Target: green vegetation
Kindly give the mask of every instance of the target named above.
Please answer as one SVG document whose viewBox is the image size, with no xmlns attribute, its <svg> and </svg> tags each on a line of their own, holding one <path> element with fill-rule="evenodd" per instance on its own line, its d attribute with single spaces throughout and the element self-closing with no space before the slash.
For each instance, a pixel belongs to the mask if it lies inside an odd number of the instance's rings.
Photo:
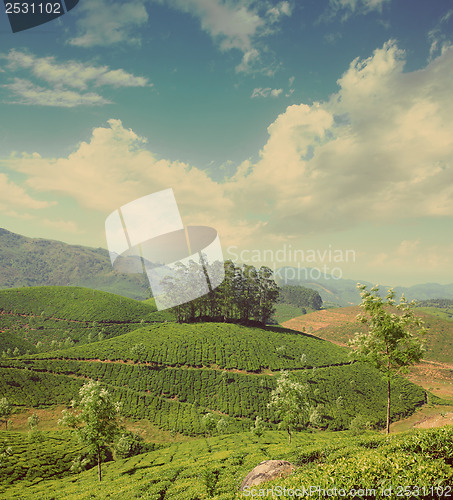
<svg viewBox="0 0 453 500">
<path fill-rule="evenodd" d="M 90 381 L 83 385 L 79 392 L 80 398 L 79 402 L 73 400 L 70 406 L 74 409 L 79 409 L 79 412 L 64 410 L 62 418 L 59 422 L 61 424 L 75 430 L 80 442 L 88 448 L 88 456 L 83 459 L 79 459 L 82 467 L 88 463 L 90 459 L 95 458 L 97 464 L 99 482 L 102 478 L 101 470 L 102 455 L 105 450 L 109 450 L 113 443 L 116 436 L 120 431 L 120 425 L 118 421 L 119 416 L 120 404 L 115 403 L 108 391 L 98 382 Z"/>
<path fill-rule="evenodd" d="M 73 461 L 82 450 L 82 446 L 78 443 L 76 438 L 67 431 L 54 431 L 42 432 L 40 441 L 30 439 L 27 433 L 11 432 L 0 432 L 0 443 L 10 447 L 10 452 L 2 467 L 0 467 L 0 498 L 10 498 L 3 493 L 10 488 L 17 486 L 18 490 L 23 490 L 46 479 L 55 479 L 70 475 L 70 469 Z"/>
<path fill-rule="evenodd" d="M 237 266 L 231 261 L 209 263 L 209 276 L 221 276 L 224 271 L 224 279 L 220 285 L 206 294 L 187 303 L 187 291 L 199 287 L 200 277 L 204 282 L 207 271 L 203 266 L 191 262 L 188 266 L 180 264 L 177 273 L 177 279 L 169 278 L 164 279 L 164 288 L 169 304 L 180 304 L 173 308 L 177 318 L 178 322 L 211 321 L 238 322 L 245 324 L 252 322 L 264 325 L 269 321 L 274 311 L 274 304 L 278 301 L 279 289 L 272 278 L 273 274 L 272 270 L 263 265 L 259 270 L 250 265 Z"/>
<path fill-rule="evenodd" d="M 22 470 L 24 481 L 10 481 L 1 491 L 9 500 L 50 499 L 80 500 L 89 498 L 118 500 L 128 498 L 175 500 L 215 499 L 226 500 L 246 497 L 239 492 L 240 483 L 249 471 L 263 460 L 271 459 L 288 460 L 298 467 L 290 477 L 267 483 L 263 487 L 302 488 L 313 484 L 325 489 L 335 487 L 349 490 L 353 488 L 394 488 L 389 498 L 396 500 L 396 486 L 403 488 L 434 488 L 434 494 L 428 498 L 436 498 L 436 487 L 446 490 L 453 482 L 453 470 L 451 466 L 453 427 L 411 432 L 386 438 L 382 435 L 370 432 L 354 438 L 349 432 L 295 433 L 290 448 L 284 432 L 267 430 L 258 442 L 250 432 L 209 438 L 209 443 L 202 439 L 173 444 L 159 450 L 103 464 L 103 481 L 100 486 L 95 470 L 90 470 L 68 477 L 69 462 L 58 470 L 57 479 L 51 479 L 50 463 L 46 465 L 44 452 L 50 445 L 50 439 L 56 439 L 52 433 L 43 441 L 41 455 L 37 454 L 37 447 L 27 449 L 26 439 L 15 433 L 8 433 L 7 438 L 15 449 L 10 460 L 27 464 L 25 453 L 35 453 L 32 471 Z M 66 450 L 71 457 L 76 454 L 75 444 L 69 444 Z M 27 472 L 41 477 L 25 479 Z M 68 443 L 68 437 L 63 435 L 62 440 Z"/>
<path fill-rule="evenodd" d="M 13 356 L 14 349 L 18 349 L 18 355 L 68 348 L 75 344 L 92 343 L 104 338 L 109 338 L 129 332 L 144 323 L 174 321 L 174 316 L 167 311 L 158 312 L 153 301 L 141 302 L 104 292 L 75 287 L 52 287 L 48 286 L 14 289 L 0 291 L 0 314 L 1 328 L 0 337 L 2 349 L 7 357 Z"/>
<path fill-rule="evenodd" d="M 0 288 L 32 287 L 37 286 L 80 286 L 123 295 L 140 300 L 149 298 L 149 284 L 147 278 L 144 274 L 123 274 L 120 269 L 112 268 L 108 251 L 101 248 L 94 249 L 77 245 L 70 245 L 57 241 L 25 237 L 0 228 L 0 267 L 2 271 L 0 278 Z"/>
<path fill-rule="evenodd" d="M 379 288 L 375 287 L 368 291 L 365 285 L 357 285 L 361 292 L 362 302 L 361 306 L 364 312 L 359 318 L 359 322 L 370 325 L 368 331 L 364 333 L 357 333 L 350 345 L 354 347 L 354 356 L 360 359 L 370 361 L 378 370 L 384 374 L 387 381 L 387 396 L 388 400 L 386 433 L 389 434 L 390 424 L 391 396 L 391 380 L 394 374 L 419 361 L 422 357 L 424 350 L 424 344 L 419 336 L 425 333 L 422 321 L 414 315 L 413 310 L 402 295 L 399 303 L 396 307 L 398 314 L 387 311 L 391 307 L 395 307 L 394 295 L 396 294 L 390 289 L 384 301 L 379 294 Z"/>
<path fill-rule="evenodd" d="M 46 358 L 120 360 L 131 360 L 136 362 L 175 366 L 209 367 L 214 364 L 223 369 L 234 369 L 257 372 L 266 369 L 278 370 L 283 369 L 296 369 L 300 367 L 300 357 L 305 352 L 309 358 L 307 367 L 332 365 L 349 362 L 348 350 L 318 339 L 279 327 L 258 328 L 226 323 L 179 324 L 175 323 L 158 323 L 151 325 L 147 325 L 132 332 L 93 344 L 87 344 L 69 349 L 39 355 L 39 358 Z M 141 343 L 145 348 L 142 353 L 134 348 Z M 287 347 L 285 354 L 276 350 L 283 345 Z"/>
<path fill-rule="evenodd" d="M 318 310 L 322 307 L 322 300 L 318 292 L 310 289 L 299 286 L 295 286 L 283 285 L 280 290 L 279 302 L 275 306 L 275 310 L 274 319 L 280 324 L 293 318 Z"/>
<path fill-rule="evenodd" d="M 10 403 L 7 399 L 7 398 L 4 397 L 0 399 L 0 422 L 6 423 L 5 424 L 5 430 L 7 430 L 8 420 L 12 413 L 13 409 Z"/>
<path fill-rule="evenodd" d="M 95 467 L 98 460 L 82 455 L 88 450 L 66 432 L 61 434 L 65 447 L 29 412 L 30 431 L 21 423 L 24 434 L 0 431 L 0 457 L 6 474 L 14 466 L 18 475 L 2 476 L 0 498 L 41 499 L 133 498 L 193 500 L 207 498 L 230 500 L 237 495 L 240 482 L 253 467 L 266 458 L 286 459 L 305 468 L 297 474 L 308 473 L 322 485 L 324 470 L 338 463 L 343 473 L 350 463 L 353 478 L 361 457 L 364 463 L 379 461 L 392 478 L 391 460 L 403 468 L 403 454 L 418 457 L 406 481 L 427 479 L 433 465 L 423 477 L 421 467 L 429 462 L 425 441 L 407 440 L 407 450 L 392 448 L 399 441 L 387 440 L 369 430 L 383 427 L 386 420 L 386 381 L 371 364 L 350 361 L 347 349 L 306 334 L 276 326 L 261 327 L 240 325 L 233 322 L 177 323 L 168 311 L 156 312 L 153 300 L 138 302 L 102 292 L 73 288 L 45 287 L 0 291 L 1 329 L 0 338 L 8 339 L 9 353 L 0 358 L 0 399 L 5 397 L 15 410 L 63 405 L 68 406 L 87 381 L 99 381 L 114 401 L 121 402 L 121 415 L 131 421 L 146 420 L 169 436 L 186 435 L 185 440 L 150 452 L 153 446 L 131 432 L 121 431 L 113 444 L 111 439 L 101 445 L 107 461 L 102 464 L 102 489 L 94 469 L 73 476 L 71 471 L 82 470 L 87 457 L 89 467 Z M 286 371 L 293 387 L 302 388 L 297 405 L 307 409 L 303 421 L 291 422 L 292 442 L 288 448 L 288 434 L 276 430 L 289 412 L 268 407 L 268 402 L 282 396 L 280 370 Z M 396 420 L 411 413 L 426 401 L 425 391 L 400 377 L 393 380 L 391 399 L 391 419 Z M 432 439 L 432 460 L 439 469 L 440 485 L 452 475 L 442 442 L 450 434 Z M 238 319 L 247 317 L 237 305 L 233 307 Z M 24 355 L 27 342 L 29 346 L 29 355 Z"/>
<path fill-rule="evenodd" d="M 300 286 L 283 285 L 280 290 L 280 302 L 290 304 L 302 308 L 307 308 L 313 310 L 319 310 L 322 306 L 322 299 L 318 292 L 311 289 Z"/>
<path fill-rule="evenodd" d="M 310 424 L 317 425 L 321 424 L 321 417 L 319 413 L 319 409 L 311 406 L 308 400 L 308 396 L 309 386 L 296 381 L 292 380 L 287 371 L 281 371 L 276 383 L 275 389 L 271 392 L 268 406 L 272 411 L 274 416 L 279 422 L 278 427 L 284 430 L 288 433 L 290 445 L 293 432 L 305 428 Z"/>
</svg>

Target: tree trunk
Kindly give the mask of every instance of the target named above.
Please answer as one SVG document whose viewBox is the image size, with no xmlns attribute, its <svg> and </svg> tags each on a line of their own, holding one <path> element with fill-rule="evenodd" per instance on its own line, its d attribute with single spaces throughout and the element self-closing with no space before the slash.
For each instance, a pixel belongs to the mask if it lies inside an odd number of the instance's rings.
<svg viewBox="0 0 453 500">
<path fill-rule="evenodd" d="M 386 434 L 389 434 L 390 426 L 390 412 L 391 398 L 390 400 L 391 394 L 391 389 L 390 376 L 390 372 L 388 375 L 388 384 L 387 391 L 388 395 L 387 412 L 387 419 Z"/>
<path fill-rule="evenodd" d="M 100 451 L 98 451 L 98 477 L 100 483 L 101 481 L 101 477 L 102 479 L 101 472 L 101 462 Z"/>
<path fill-rule="evenodd" d="M 292 436 L 291 432 L 288 430 L 289 438 L 289 446 L 291 444 L 291 440 Z"/>
<path fill-rule="evenodd" d="M 5 423 L 5 429 L 7 432 L 7 425 L 8 421 L 6 418 Z"/>
</svg>

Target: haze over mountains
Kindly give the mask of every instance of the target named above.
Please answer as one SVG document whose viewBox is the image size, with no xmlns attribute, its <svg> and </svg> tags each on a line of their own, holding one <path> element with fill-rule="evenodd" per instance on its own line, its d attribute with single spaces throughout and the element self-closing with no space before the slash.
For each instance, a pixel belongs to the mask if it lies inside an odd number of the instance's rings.
<svg viewBox="0 0 453 500">
<path fill-rule="evenodd" d="M 126 274 L 112 268 L 108 251 L 101 248 L 91 248 L 78 245 L 70 245 L 62 242 L 37 238 L 29 238 L 0 228 L 0 288 L 11 288 L 23 286 L 41 286 L 45 285 L 80 286 L 112 292 L 140 300 L 149 297 L 149 286 L 145 274 Z M 360 296 L 356 287 L 357 281 L 370 286 L 376 284 L 361 280 L 345 279 L 323 274 L 318 278 L 318 273 L 312 273 L 309 268 L 302 269 L 283 267 L 277 270 L 275 278 L 278 284 L 300 285 L 318 291 L 325 305 L 348 306 L 360 303 Z M 453 284 L 443 285 L 435 283 L 427 283 L 406 287 L 394 287 L 398 297 L 404 293 L 408 300 L 423 300 L 439 298 L 453 299 Z M 382 286 L 382 290 L 387 290 L 392 284 Z M 318 279 L 311 279 L 314 275 Z"/>
</svg>

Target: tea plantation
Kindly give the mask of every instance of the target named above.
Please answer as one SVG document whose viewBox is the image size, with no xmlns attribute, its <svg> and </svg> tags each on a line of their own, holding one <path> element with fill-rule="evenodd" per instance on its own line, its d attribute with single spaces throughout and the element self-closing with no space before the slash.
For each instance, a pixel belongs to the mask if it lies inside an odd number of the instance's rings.
<svg viewBox="0 0 453 500">
<path fill-rule="evenodd" d="M 288 460 L 297 467 L 291 476 L 261 485 L 266 489 L 301 489 L 301 498 L 323 498 L 315 493 L 303 495 L 303 489 L 315 488 L 345 490 L 346 496 L 330 495 L 330 498 L 352 498 L 349 491 L 361 489 L 376 490 L 376 495 L 361 498 L 447 498 L 453 482 L 452 456 L 453 426 L 425 431 L 415 431 L 387 438 L 375 432 L 355 437 L 348 432 L 297 433 L 290 448 L 283 432 L 267 431 L 259 441 L 248 432 L 172 444 L 164 448 L 127 459 L 118 459 L 103 465 L 104 480 L 99 484 L 95 469 L 72 475 L 57 468 L 54 475 L 60 479 L 48 479 L 52 472 L 45 458 L 35 463 L 36 471 L 41 477 L 22 482 L 15 481 L 0 490 L 0 498 L 15 500 L 84 500 L 88 499 L 113 500 L 135 499 L 152 500 L 231 500 L 251 497 L 239 491 L 240 485 L 247 473 L 263 460 L 274 459 Z M 11 460 L 26 460 L 26 446 L 18 441 Z M 44 437 L 41 447 L 48 450 L 50 438 Z M 400 495 L 409 488 L 412 493 L 419 489 L 419 495 Z M 390 487 L 394 490 L 384 497 L 379 492 Z M 6 438 L 17 440 L 10 432 Z M 75 449 L 68 447 L 68 455 Z M 276 494 L 274 498 L 285 498 Z"/>
<path fill-rule="evenodd" d="M 29 408 L 44 408 L 54 405 L 69 405 L 87 380 L 98 380 L 122 405 L 121 415 L 132 421 L 146 419 L 159 429 L 194 437 L 189 442 L 171 444 L 162 449 L 105 464 L 103 483 L 99 485 L 93 470 L 70 476 L 69 467 L 82 446 L 68 433 L 54 434 L 42 431 L 39 442 L 30 440 L 26 434 L 0 431 L 0 455 L 2 462 L 0 499 L 40 499 L 131 498 L 158 499 L 224 499 L 242 498 L 237 488 L 245 474 L 261 461 L 269 458 L 288 459 L 303 467 L 289 479 L 281 480 L 279 484 L 328 484 L 333 479 L 345 487 L 374 482 L 371 472 L 361 484 L 358 469 L 364 464 L 372 470 L 379 463 L 392 482 L 399 466 L 413 472 L 398 476 L 400 484 L 414 484 L 415 478 L 428 482 L 438 468 L 437 485 L 446 485 L 451 478 L 451 429 L 446 431 L 447 444 L 427 432 L 427 439 L 438 444 L 434 455 L 429 455 L 424 438 L 406 438 L 404 450 L 396 437 L 386 440 L 377 433 L 368 438 L 355 438 L 345 431 L 358 416 L 374 428 L 382 427 L 386 414 L 386 384 L 375 369 L 365 363 L 351 362 L 347 349 L 315 337 L 281 327 L 249 327 L 231 323 L 176 323 L 169 312 L 156 312 L 153 301 L 139 302 L 103 292 L 67 287 L 35 288 L 0 291 L 0 350 L 6 351 L 0 359 L 0 398 L 6 397 L 17 412 Z M 267 406 L 280 370 L 288 370 L 293 378 L 306 386 L 306 400 L 322 412 L 317 428 L 295 434 L 291 448 L 287 444 L 287 435 L 277 430 L 277 422 Z M 392 419 L 396 420 L 411 413 L 426 402 L 425 390 L 398 376 L 392 386 Z M 209 412 L 226 423 L 223 433 L 205 440 L 203 418 Z M 261 440 L 252 437 L 249 431 L 256 417 L 262 417 L 268 429 Z M 347 468 L 353 470 L 350 481 L 343 477 Z M 9 446 L 10 454 L 2 453 Z"/>
</svg>

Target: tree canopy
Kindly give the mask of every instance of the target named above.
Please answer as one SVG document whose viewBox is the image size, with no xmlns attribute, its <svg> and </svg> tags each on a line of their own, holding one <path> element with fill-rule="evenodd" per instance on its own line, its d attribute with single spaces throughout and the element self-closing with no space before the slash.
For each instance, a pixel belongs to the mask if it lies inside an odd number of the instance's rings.
<svg viewBox="0 0 453 500">
<path fill-rule="evenodd" d="M 98 477 L 100 482 L 102 477 L 101 472 L 102 451 L 113 444 L 115 436 L 119 432 L 120 428 L 118 421 L 120 407 L 120 403 L 114 402 L 111 396 L 107 390 L 101 386 L 100 382 L 90 381 L 82 386 L 79 393 L 81 399 L 78 403 L 74 400 L 70 403 L 73 409 L 80 409 L 79 414 L 72 411 L 64 410 L 62 419 L 58 422 L 76 430 L 81 442 L 87 446 L 89 454 L 96 458 L 98 466 Z"/>
<path fill-rule="evenodd" d="M 166 294 L 171 298 L 170 302 L 181 303 L 173 308 L 179 322 L 187 322 L 201 320 L 236 322 L 255 322 L 264 325 L 268 322 L 275 310 L 273 305 L 278 301 L 279 293 L 279 288 L 273 279 L 273 271 L 263 265 L 260 269 L 248 265 L 238 266 L 231 261 L 227 261 L 223 264 L 218 262 L 211 264 L 205 264 L 209 269 L 209 275 L 215 275 L 215 266 L 224 265 L 225 278 L 218 288 L 211 289 L 207 294 L 188 302 L 184 302 L 188 289 L 192 289 L 190 277 L 203 274 L 207 275 L 206 270 L 193 262 L 188 266 L 181 264 L 178 269 L 177 279 L 165 279 L 163 283 Z M 197 279 L 193 279 L 193 287 L 201 282 Z"/>
<path fill-rule="evenodd" d="M 368 331 L 356 333 L 355 338 L 349 343 L 354 349 L 353 355 L 360 360 L 369 361 L 379 370 L 383 373 L 387 381 L 387 423 L 386 430 L 389 434 L 390 421 L 391 381 L 393 375 L 402 371 L 412 364 L 418 362 L 422 358 L 424 350 L 424 342 L 421 336 L 426 332 L 422 320 L 414 315 L 413 307 L 414 303 L 409 304 L 403 295 L 397 305 L 394 299 L 396 293 L 390 288 L 384 300 L 379 294 L 379 289 L 376 285 L 369 292 L 364 285 L 358 284 L 362 299 L 361 307 L 363 311 L 357 318 L 361 323 L 369 324 Z"/>
</svg>

